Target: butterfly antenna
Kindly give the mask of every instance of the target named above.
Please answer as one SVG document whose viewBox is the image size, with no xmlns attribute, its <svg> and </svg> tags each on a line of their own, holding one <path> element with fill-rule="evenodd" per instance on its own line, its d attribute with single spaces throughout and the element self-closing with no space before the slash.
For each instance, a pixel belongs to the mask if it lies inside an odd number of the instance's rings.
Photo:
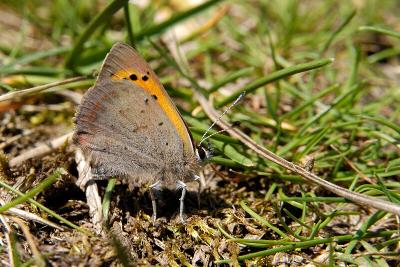
<svg viewBox="0 0 400 267">
<path fill-rule="evenodd" d="M 221 130 L 206 137 L 207 133 L 214 127 L 217 122 L 221 120 L 222 117 L 236 105 L 242 100 L 246 93 L 247 92 L 242 92 L 238 97 L 223 113 L 219 116 L 217 120 L 214 121 L 210 127 L 206 130 L 201 139 L 198 146 L 199 146 L 207 139 L 214 135 L 225 131 L 233 127 L 232 125 L 230 128 L 223 130 Z"/>
<path fill-rule="evenodd" d="M 213 136 L 220 133 L 225 132 L 228 130 L 233 128 L 239 125 L 241 123 L 237 122 L 234 122 L 232 125 L 225 129 L 219 130 L 221 131 L 215 132 L 213 133 L 201 140 L 200 144 L 199 142 L 199 146 L 200 146 L 202 142 L 206 141 L 207 140 Z"/>
</svg>

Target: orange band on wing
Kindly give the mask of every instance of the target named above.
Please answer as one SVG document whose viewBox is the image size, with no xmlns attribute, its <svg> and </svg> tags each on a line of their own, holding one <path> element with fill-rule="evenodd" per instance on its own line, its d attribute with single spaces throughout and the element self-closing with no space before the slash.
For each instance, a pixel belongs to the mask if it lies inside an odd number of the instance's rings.
<svg viewBox="0 0 400 267">
<path fill-rule="evenodd" d="M 184 148 L 186 152 L 192 151 L 192 144 L 188 130 L 176 108 L 167 95 L 166 96 L 165 90 L 162 85 L 158 81 L 158 79 L 151 78 L 154 73 L 147 72 L 146 74 L 143 74 L 134 69 L 124 69 L 126 70 L 121 70 L 113 74 L 111 78 L 114 80 L 123 80 L 121 79 L 129 80 L 133 83 L 139 86 L 152 95 L 155 96 L 162 109 L 163 109 L 167 116 L 175 127 L 179 135 L 184 143 Z"/>
</svg>

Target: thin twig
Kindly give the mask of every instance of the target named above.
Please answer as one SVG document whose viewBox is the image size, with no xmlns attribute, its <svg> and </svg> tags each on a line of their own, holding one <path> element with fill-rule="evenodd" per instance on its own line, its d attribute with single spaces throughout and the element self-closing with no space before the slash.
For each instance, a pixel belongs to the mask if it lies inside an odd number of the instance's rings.
<svg viewBox="0 0 400 267">
<path fill-rule="evenodd" d="M 220 119 L 217 123 L 220 127 L 224 129 L 233 137 L 241 141 L 241 142 L 261 156 L 295 173 L 301 176 L 309 182 L 314 183 L 324 188 L 337 195 L 341 196 L 354 202 L 364 206 L 366 205 L 370 207 L 400 215 L 400 206 L 378 198 L 374 198 L 360 194 L 339 186 L 321 178 L 301 167 L 280 157 L 267 149 L 256 144 L 252 139 L 237 128 L 231 128 L 229 124 L 222 119 Z M 206 113 L 211 120 L 214 121 L 218 120 L 219 115 L 205 97 L 195 90 L 195 95 Z"/>
</svg>

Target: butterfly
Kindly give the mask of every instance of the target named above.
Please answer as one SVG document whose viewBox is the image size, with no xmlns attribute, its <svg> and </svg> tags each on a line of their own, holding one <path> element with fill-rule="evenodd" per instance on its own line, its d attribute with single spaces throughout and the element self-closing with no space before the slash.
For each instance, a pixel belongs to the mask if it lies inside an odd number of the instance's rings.
<svg viewBox="0 0 400 267">
<path fill-rule="evenodd" d="M 75 116 L 75 128 L 73 141 L 82 151 L 85 157 L 90 163 L 92 174 L 96 177 L 100 178 L 121 177 L 129 179 L 139 186 L 149 183 L 153 212 L 153 221 L 157 216 L 155 191 L 163 187 L 182 190 L 180 200 L 179 216 L 183 222 L 184 200 L 188 182 L 196 181 L 200 184 L 198 173 L 204 160 L 209 156 L 207 150 L 203 147 L 196 147 L 190 132 L 181 115 L 156 75 L 147 62 L 131 47 L 122 43 L 117 43 L 111 49 L 104 61 L 94 86 L 86 92 Z"/>
</svg>

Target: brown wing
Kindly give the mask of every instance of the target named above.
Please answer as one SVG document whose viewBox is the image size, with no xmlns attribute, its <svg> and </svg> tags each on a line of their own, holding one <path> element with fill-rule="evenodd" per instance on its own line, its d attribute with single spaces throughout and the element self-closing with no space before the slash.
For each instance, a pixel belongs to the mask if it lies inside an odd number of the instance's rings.
<svg viewBox="0 0 400 267">
<path fill-rule="evenodd" d="M 76 126 L 74 141 L 91 161 L 97 175 L 109 177 L 122 175 L 141 179 L 145 182 L 150 179 L 154 179 L 168 166 L 179 165 L 187 160 L 183 142 L 173 124 L 159 104 L 158 99 L 130 81 L 115 81 L 103 82 L 88 90 L 79 108 L 75 118 Z"/>
<path fill-rule="evenodd" d="M 112 48 L 106 58 L 101 69 L 97 83 L 108 83 L 110 79 L 115 81 L 120 80 L 128 80 L 133 84 L 140 87 L 149 94 L 157 98 L 158 103 L 168 119 L 176 129 L 184 144 L 185 153 L 189 155 L 194 154 L 194 146 L 188 130 L 176 107 L 170 98 L 156 75 L 146 61 L 131 47 L 125 44 L 117 43 Z"/>
</svg>

